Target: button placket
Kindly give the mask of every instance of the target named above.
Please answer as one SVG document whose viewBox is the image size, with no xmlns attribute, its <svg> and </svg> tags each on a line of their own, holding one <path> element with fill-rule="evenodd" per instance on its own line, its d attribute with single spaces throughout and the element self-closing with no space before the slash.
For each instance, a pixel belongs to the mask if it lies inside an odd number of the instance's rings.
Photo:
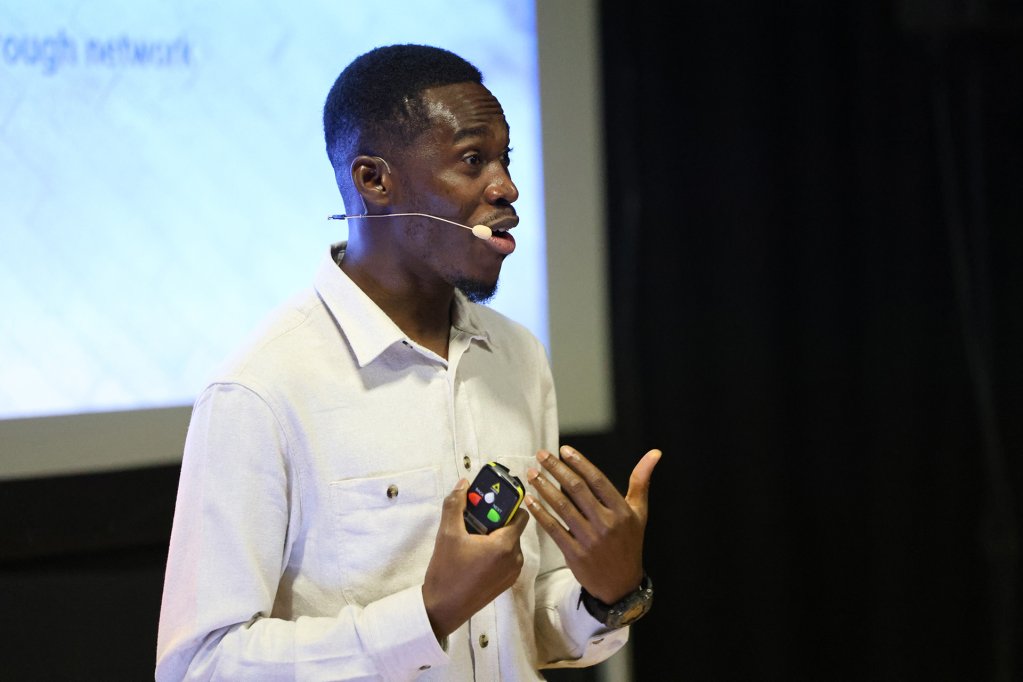
<svg viewBox="0 0 1023 682">
<path fill-rule="evenodd" d="M 485 461 L 489 453 L 480 453 L 475 426 L 474 415 L 472 411 L 470 389 L 458 374 L 458 369 L 466 353 L 470 352 L 473 338 L 461 331 L 455 338 L 456 342 L 452 344 L 453 351 L 449 365 L 449 378 L 451 394 L 451 409 L 455 427 L 455 439 L 462 454 L 461 462 L 464 472 L 470 472 L 477 468 L 477 460 Z"/>
<path fill-rule="evenodd" d="M 476 679 L 483 680 L 499 679 L 498 664 L 498 633 L 497 628 L 496 605 L 492 602 L 471 617 L 471 645 L 475 651 L 474 664 Z"/>
</svg>

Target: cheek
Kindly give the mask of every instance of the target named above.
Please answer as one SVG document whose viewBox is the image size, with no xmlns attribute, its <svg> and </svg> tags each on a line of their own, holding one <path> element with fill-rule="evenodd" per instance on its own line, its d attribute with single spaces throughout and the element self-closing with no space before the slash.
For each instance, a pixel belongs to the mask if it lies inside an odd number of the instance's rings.
<svg viewBox="0 0 1023 682">
<path fill-rule="evenodd" d="M 448 171 L 437 176 L 431 187 L 431 194 L 436 200 L 453 208 L 459 208 L 476 203 L 481 193 L 473 180 L 460 173 L 453 171 Z"/>
</svg>

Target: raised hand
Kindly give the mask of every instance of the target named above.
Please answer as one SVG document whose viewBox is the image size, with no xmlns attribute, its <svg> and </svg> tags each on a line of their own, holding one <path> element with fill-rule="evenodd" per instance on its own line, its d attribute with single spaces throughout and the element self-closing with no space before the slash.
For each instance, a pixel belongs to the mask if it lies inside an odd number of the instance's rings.
<svg viewBox="0 0 1023 682">
<path fill-rule="evenodd" d="M 526 505 L 541 526 L 561 549 L 567 564 L 580 583 L 591 595 L 608 604 L 616 602 L 637 588 L 643 577 L 642 547 L 648 512 L 648 493 L 653 470 L 662 455 L 659 450 L 649 450 L 632 471 L 627 493 L 624 498 L 602 472 L 574 448 L 562 445 L 560 459 L 545 451 L 536 454 L 540 466 L 560 485 L 560 489 L 536 469 L 527 470 L 527 480 L 563 522 L 564 526 L 531 495 L 526 496 Z"/>
</svg>

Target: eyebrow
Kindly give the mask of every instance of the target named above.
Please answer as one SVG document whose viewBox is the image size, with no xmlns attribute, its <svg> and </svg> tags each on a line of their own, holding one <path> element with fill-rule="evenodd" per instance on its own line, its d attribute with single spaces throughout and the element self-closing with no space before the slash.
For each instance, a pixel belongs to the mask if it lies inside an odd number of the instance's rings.
<svg viewBox="0 0 1023 682">
<path fill-rule="evenodd" d="M 483 137 L 488 130 L 488 126 L 475 126 L 477 127 L 463 128 L 456 131 L 453 137 L 453 142 L 458 143 L 468 138 Z"/>
</svg>

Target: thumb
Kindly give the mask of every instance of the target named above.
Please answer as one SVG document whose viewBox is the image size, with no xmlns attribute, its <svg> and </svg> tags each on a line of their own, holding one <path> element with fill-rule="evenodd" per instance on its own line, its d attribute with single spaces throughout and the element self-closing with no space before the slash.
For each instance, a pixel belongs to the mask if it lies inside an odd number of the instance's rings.
<svg viewBox="0 0 1023 682">
<path fill-rule="evenodd" d="M 637 464 L 630 475 L 629 487 L 625 498 L 627 503 L 645 520 L 647 516 L 650 483 L 653 471 L 663 453 L 658 449 L 652 449 L 645 454 Z"/>
<path fill-rule="evenodd" d="M 492 533 L 505 532 L 513 534 L 517 540 L 521 536 L 528 522 L 530 515 L 523 504 L 516 510 L 514 515 L 510 521 L 503 527 L 496 530 Z"/>
<path fill-rule="evenodd" d="M 463 516 L 466 505 L 466 491 L 469 485 L 467 479 L 461 478 L 455 487 L 444 499 L 440 526 L 443 528 L 450 528 L 457 527 L 464 530 L 464 525 Z"/>
</svg>

